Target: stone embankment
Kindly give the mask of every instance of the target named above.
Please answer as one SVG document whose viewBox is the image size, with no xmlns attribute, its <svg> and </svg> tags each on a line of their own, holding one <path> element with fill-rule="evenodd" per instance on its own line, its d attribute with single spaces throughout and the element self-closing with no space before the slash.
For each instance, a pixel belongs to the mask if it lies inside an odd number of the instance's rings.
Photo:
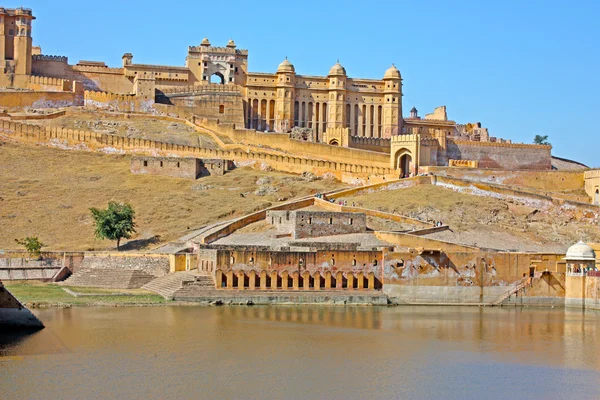
<svg viewBox="0 0 600 400">
<path fill-rule="evenodd" d="M 28 309 L 23 306 L 3 285 L 0 280 L 0 331 L 8 329 L 31 329 L 35 330 L 44 328 L 43 323 Z"/>
<path fill-rule="evenodd" d="M 107 269 L 97 268 L 81 268 L 62 283 L 66 286 L 92 287 L 112 289 L 136 289 L 141 287 L 155 279 L 155 276 L 140 270 L 105 268 Z"/>
</svg>

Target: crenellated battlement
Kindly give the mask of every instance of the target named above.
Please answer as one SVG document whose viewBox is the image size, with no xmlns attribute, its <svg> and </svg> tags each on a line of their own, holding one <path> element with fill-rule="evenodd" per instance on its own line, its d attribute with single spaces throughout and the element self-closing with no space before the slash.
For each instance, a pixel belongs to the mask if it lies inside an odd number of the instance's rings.
<svg viewBox="0 0 600 400">
<path fill-rule="evenodd" d="M 119 102 L 128 101 L 134 101 L 136 96 L 132 94 L 115 94 L 106 92 L 94 91 L 84 91 L 84 101 L 110 102 L 115 101 Z"/>
<path fill-rule="evenodd" d="M 363 145 L 383 147 L 389 147 L 391 142 L 392 141 L 388 138 L 363 137 L 359 136 L 351 136 L 350 139 L 352 143 L 359 145 Z"/>
<path fill-rule="evenodd" d="M 35 55 L 32 55 L 32 60 L 37 61 L 50 61 L 55 62 L 68 63 L 68 57 L 64 56 L 50 55 L 39 54 Z"/>
<path fill-rule="evenodd" d="M 188 46 L 188 52 L 201 53 L 218 53 L 227 54 L 244 55 L 248 55 L 248 49 L 237 49 L 229 47 L 204 46 L 203 46 Z"/>
</svg>

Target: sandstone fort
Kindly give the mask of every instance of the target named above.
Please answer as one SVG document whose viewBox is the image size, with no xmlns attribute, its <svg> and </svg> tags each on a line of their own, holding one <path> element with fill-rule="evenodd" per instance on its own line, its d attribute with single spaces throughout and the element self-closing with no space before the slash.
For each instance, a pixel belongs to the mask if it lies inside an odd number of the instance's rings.
<svg viewBox="0 0 600 400">
<path fill-rule="evenodd" d="M 353 302 L 375 304 L 525 304 L 600 307 L 600 276 L 595 262 L 600 214 L 600 173 L 577 162 L 553 157 L 551 145 L 517 143 L 495 136 L 479 121 L 453 121 L 442 104 L 427 114 L 403 103 L 402 65 L 390 65 L 376 80 L 349 76 L 339 61 L 321 76 L 302 75 L 302 62 L 285 58 L 268 72 L 251 72 L 251 50 L 241 49 L 233 39 L 216 47 L 206 38 L 181 50 L 182 66 L 137 64 L 132 53 L 123 54 L 120 66 L 108 66 L 102 61 L 70 61 L 67 54 L 49 55 L 33 44 L 33 10 L 0 8 L 0 138 L 26 154 L 39 146 L 58 148 L 70 155 L 82 152 L 119 154 L 126 158 L 134 180 L 149 175 L 165 180 L 218 181 L 244 168 L 285 173 L 288 187 L 301 180 L 329 181 L 331 187 L 293 198 L 279 195 L 242 215 L 235 215 L 235 203 L 281 190 L 264 182 L 256 191 L 221 195 L 221 203 L 231 202 L 231 213 L 223 213 L 194 230 L 188 220 L 182 220 L 178 239 L 145 250 L 121 252 L 78 249 L 44 252 L 44 262 L 27 260 L 16 248 L 0 254 L 0 279 L 64 280 L 74 286 L 102 286 L 112 288 L 146 288 L 172 300 L 248 302 Z M 422 216 L 447 194 L 445 190 L 504 203 L 485 217 L 485 223 L 511 229 L 519 224 L 523 226 L 510 243 L 501 233 L 491 239 L 474 231 L 464 232 L 444 219 Z M 429 203 L 409 215 L 393 195 L 409 190 L 440 190 L 428 196 Z M 568 221 L 554 229 L 552 239 L 526 239 L 568 215 Z M 463 216 L 487 212 L 471 207 Z M 149 132 L 148 120 L 158 127 L 156 133 Z M 502 220 L 510 212 L 519 218 Z M 586 243 L 576 243 L 584 231 Z M 202 187 L 209 194 L 211 185 Z"/>
</svg>

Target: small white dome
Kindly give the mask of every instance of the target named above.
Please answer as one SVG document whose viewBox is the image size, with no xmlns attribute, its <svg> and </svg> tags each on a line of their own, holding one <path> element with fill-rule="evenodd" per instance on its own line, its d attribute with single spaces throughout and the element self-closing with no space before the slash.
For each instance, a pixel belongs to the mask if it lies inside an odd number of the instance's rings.
<svg viewBox="0 0 600 400">
<path fill-rule="evenodd" d="M 565 259 L 568 261 L 578 261 L 595 260 L 596 258 L 594 250 L 590 246 L 580 240 L 579 242 L 571 246 L 567 251 Z"/>
</svg>

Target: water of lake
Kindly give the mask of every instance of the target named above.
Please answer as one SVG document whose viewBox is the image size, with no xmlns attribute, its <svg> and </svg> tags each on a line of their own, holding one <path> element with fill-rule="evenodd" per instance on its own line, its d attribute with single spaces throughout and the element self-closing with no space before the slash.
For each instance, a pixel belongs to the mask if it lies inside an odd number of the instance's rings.
<svg viewBox="0 0 600 400">
<path fill-rule="evenodd" d="M 261 307 L 191 307 L 142 307 L 48 309 L 34 311 L 48 328 L 30 335 L 0 334 L 0 399 L 9 399 L 328 399 L 600 399 L 600 312 L 557 309 L 450 307 L 299 307 L 283 306 Z"/>
</svg>

